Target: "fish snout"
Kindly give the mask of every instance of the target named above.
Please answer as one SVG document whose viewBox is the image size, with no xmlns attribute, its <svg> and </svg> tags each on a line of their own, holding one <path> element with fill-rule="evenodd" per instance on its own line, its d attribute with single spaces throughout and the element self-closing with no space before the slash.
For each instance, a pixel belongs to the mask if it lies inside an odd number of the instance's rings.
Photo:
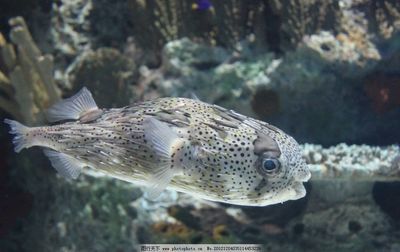
<svg viewBox="0 0 400 252">
<path fill-rule="evenodd" d="M 296 181 L 294 181 L 292 185 L 292 189 L 295 193 L 291 199 L 294 200 L 296 200 L 302 198 L 306 195 L 306 190 L 302 182 Z"/>
<path fill-rule="evenodd" d="M 291 185 L 292 196 L 291 198 L 292 200 L 296 200 L 305 197 L 306 193 L 306 190 L 303 184 L 303 182 L 307 182 L 311 177 L 311 173 L 309 169 L 306 167 L 304 167 L 304 168 L 297 171 L 294 176 Z"/>
<path fill-rule="evenodd" d="M 294 179 L 297 181 L 302 182 L 306 182 L 311 178 L 311 174 L 310 170 L 306 167 L 305 168 L 300 170 L 295 174 Z"/>
</svg>

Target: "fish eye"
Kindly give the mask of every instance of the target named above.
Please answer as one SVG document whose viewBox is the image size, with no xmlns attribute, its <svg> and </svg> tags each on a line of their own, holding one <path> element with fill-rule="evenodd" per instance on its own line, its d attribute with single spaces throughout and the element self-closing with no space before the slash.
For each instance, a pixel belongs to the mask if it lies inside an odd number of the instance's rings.
<svg viewBox="0 0 400 252">
<path fill-rule="evenodd" d="M 267 173 L 270 173 L 274 171 L 280 167 L 280 163 L 279 160 L 272 158 L 264 158 L 262 162 L 262 170 Z"/>
</svg>

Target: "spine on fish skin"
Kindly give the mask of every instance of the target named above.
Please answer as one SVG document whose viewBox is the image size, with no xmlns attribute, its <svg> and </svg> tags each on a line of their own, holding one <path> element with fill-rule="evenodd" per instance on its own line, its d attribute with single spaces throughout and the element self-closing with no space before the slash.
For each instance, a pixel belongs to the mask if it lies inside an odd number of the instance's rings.
<svg viewBox="0 0 400 252">
<path fill-rule="evenodd" d="M 20 152 L 23 148 L 27 148 L 33 145 L 33 141 L 31 132 L 33 128 L 30 128 L 16 121 L 8 119 L 5 119 L 4 122 L 9 125 L 11 129 L 9 133 L 13 135 L 14 135 L 13 141 L 14 147 L 15 152 Z"/>
</svg>

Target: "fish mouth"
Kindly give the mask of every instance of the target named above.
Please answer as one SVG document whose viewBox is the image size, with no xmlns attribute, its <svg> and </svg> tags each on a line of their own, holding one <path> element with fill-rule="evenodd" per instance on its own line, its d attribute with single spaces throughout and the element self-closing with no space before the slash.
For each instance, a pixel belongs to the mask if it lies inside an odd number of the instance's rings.
<svg viewBox="0 0 400 252">
<path fill-rule="evenodd" d="M 292 184 L 291 189 L 292 187 L 292 192 L 294 192 L 293 197 L 292 195 L 291 200 L 296 200 L 305 197 L 306 193 L 306 190 L 302 182 L 298 181 L 294 181 Z"/>
<path fill-rule="evenodd" d="M 311 177 L 311 172 L 307 169 L 305 170 L 303 170 L 297 173 L 295 177 L 295 180 L 301 182 L 307 182 Z"/>
<path fill-rule="evenodd" d="M 281 203 L 290 200 L 296 200 L 305 197 L 306 193 L 306 190 L 302 182 L 296 181 L 291 182 L 293 183 L 288 184 L 288 186 L 280 192 L 269 198 L 269 204 Z"/>
<path fill-rule="evenodd" d="M 306 196 L 306 190 L 303 184 L 303 182 L 293 180 L 287 184 L 283 189 L 279 191 L 274 194 L 270 194 L 264 195 L 260 202 L 257 202 L 257 204 L 253 204 L 251 205 L 264 206 L 269 205 L 286 202 L 286 201 L 291 200 L 296 200 L 302 198 Z"/>
</svg>

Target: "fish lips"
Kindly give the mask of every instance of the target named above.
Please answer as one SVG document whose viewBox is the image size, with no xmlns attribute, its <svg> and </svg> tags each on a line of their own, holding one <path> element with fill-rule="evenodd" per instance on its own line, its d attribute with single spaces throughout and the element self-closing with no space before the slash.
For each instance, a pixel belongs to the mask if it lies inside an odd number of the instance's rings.
<svg viewBox="0 0 400 252">
<path fill-rule="evenodd" d="M 282 203 L 289 200 L 296 200 L 302 198 L 306 195 L 306 190 L 302 182 L 293 180 L 286 188 L 279 192 L 269 199 L 269 204 Z"/>
<path fill-rule="evenodd" d="M 294 181 L 292 184 L 291 189 L 292 187 L 292 193 L 291 200 L 296 200 L 305 197 L 306 193 L 306 190 L 302 182 L 298 181 Z"/>
<path fill-rule="evenodd" d="M 296 174 L 295 179 L 297 181 L 303 182 L 307 182 L 311 177 L 311 173 L 308 169 L 300 171 Z"/>
<path fill-rule="evenodd" d="M 311 173 L 309 168 L 307 164 L 304 163 L 296 167 L 293 173 L 292 178 L 295 181 L 303 182 L 307 182 L 311 177 Z"/>
<path fill-rule="evenodd" d="M 311 172 L 307 169 L 306 169 L 298 172 L 294 178 L 294 180 L 292 183 L 291 187 L 293 195 L 291 199 L 294 200 L 296 200 L 302 198 L 306 195 L 306 190 L 303 184 L 303 182 L 307 182 L 311 177 Z"/>
</svg>

